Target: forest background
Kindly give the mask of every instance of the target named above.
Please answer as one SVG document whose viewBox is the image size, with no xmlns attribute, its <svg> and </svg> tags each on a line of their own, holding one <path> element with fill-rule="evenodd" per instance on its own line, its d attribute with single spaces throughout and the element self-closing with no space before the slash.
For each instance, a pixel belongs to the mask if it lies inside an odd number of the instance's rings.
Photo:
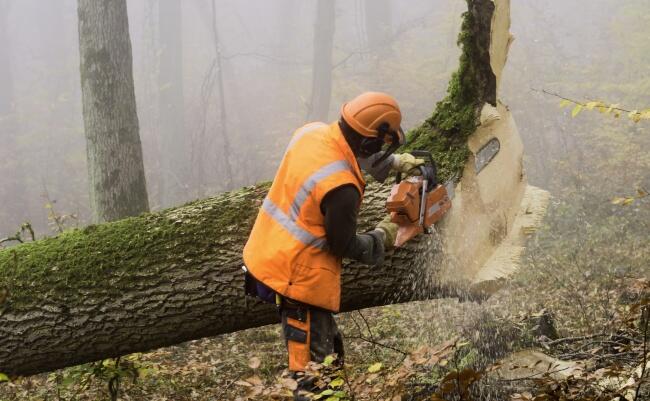
<svg viewBox="0 0 650 401">
<path fill-rule="evenodd" d="M 331 99 L 326 107 L 314 111 L 314 94 L 328 82 L 315 82 L 315 55 L 323 55 L 322 43 L 314 42 L 316 1 L 191 1 L 165 11 L 155 0 L 128 1 L 138 113 L 151 210 L 156 210 L 271 178 L 292 131 L 309 119 L 335 120 L 340 103 L 363 90 L 383 90 L 399 98 L 409 128 L 430 115 L 436 101 L 442 98 L 459 53 L 456 43 L 464 1 L 371 1 L 337 2 L 332 57 Z M 558 108 L 559 99 L 536 91 L 544 89 L 581 101 L 602 100 L 635 110 L 650 107 L 649 47 L 650 19 L 647 0 L 569 2 L 512 1 L 512 31 L 515 38 L 505 70 L 501 98 L 511 108 L 526 148 L 526 169 L 530 183 L 550 191 L 554 197 L 546 224 L 529 250 L 528 262 L 509 296 L 516 300 L 518 287 L 535 279 L 537 272 L 548 272 L 537 288 L 548 296 L 529 299 L 518 312 L 531 313 L 567 296 L 553 307 L 560 331 L 587 333 L 596 330 L 593 323 L 610 316 L 588 296 L 617 277 L 648 278 L 650 208 L 642 193 L 650 188 L 650 138 L 645 120 L 639 123 L 586 112 L 572 118 L 570 110 Z M 86 149 L 81 111 L 76 1 L 4 0 L 0 2 L 0 146 L 0 238 L 13 235 L 26 220 L 34 227 L 37 237 L 55 234 L 62 228 L 89 224 Z M 633 199 L 625 206 L 612 201 L 620 197 Z M 387 337 L 400 335 L 383 327 Z"/>
</svg>

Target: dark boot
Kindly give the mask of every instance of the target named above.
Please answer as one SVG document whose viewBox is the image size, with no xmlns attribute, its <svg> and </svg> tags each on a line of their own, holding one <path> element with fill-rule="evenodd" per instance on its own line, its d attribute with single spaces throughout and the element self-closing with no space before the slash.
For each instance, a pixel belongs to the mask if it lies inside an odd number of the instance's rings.
<svg viewBox="0 0 650 401">
<path fill-rule="evenodd" d="M 293 378 L 297 381 L 298 385 L 297 389 L 294 392 L 294 401 L 307 401 L 312 400 L 311 396 L 318 394 L 321 390 L 315 386 L 316 377 L 307 377 L 302 373 L 294 373 Z"/>
</svg>

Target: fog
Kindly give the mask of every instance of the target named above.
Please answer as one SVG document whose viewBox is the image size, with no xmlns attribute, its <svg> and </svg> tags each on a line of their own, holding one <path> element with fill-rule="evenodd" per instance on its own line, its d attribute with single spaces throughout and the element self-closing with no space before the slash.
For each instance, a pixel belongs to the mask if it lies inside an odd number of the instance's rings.
<svg viewBox="0 0 650 401">
<path fill-rule="evenodd" d="M 292 131 L 311 119 L 335 121 L 342 102 L 367 89 L 391 92 L 400 102 L 408 129 L 428 117 L 446 90 L 447 83 L 459 60 L 456 39 L 465 2 L 458 0 L 431 1 L 361 0 L 337 1 L 331 10 L 314 0 L 185 0 L 128 0 L 128 7 L 137 107 L 151 210 L 157 210 L 271 178 Z M 514 113 L 528 155 L 525 161 L 530 181 L 564 198 L 579 192 L 607 206 L 607 198 L 648 184 L 648 127 L 591 113 L 574 119 L 557 106 L 559 100 L 530 89 L 549 89 L 580 100 L 600 99 L 637 109 L 650 107 L 650 79 L 648 75 L 650 22 L 646 0 L 555 1 L 513 1 L 512 30 L 514 38 L 500 96 Z M 65 227 L 90 223 L 85 142 L 82 122 L 76 0 L 0 0 L 0 238 L 14 233 L 25 220 L 32 223 L 39 237 L 51 233 L 63 217 Z"/>
</svg>

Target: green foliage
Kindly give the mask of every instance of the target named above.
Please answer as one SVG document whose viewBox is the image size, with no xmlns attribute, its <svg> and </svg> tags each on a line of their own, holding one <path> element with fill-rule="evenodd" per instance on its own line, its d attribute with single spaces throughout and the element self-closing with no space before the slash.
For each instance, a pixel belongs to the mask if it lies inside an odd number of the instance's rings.
<svg viewBox="0 0 650 401">
<path fill-rule="evenodd" d="M 619 118 L 623 115 L 625 115 L 631 120 L 636 123 L 640 122 L 642 120 L 650 120 L 650 108 L 641 110 L 630 110 L 621 108 L 619 104 L 610 104 L 600 101 L 581 102 L 579 101 L 566 98 L 563 98 L 559 105 L 563 107 L 573 106 L 571 116 L 576 117 L 581 111 L 586 110 L 591 111 L 595 110 L 603 114 L 610 115 L 615 118 Z"/>
</svg>

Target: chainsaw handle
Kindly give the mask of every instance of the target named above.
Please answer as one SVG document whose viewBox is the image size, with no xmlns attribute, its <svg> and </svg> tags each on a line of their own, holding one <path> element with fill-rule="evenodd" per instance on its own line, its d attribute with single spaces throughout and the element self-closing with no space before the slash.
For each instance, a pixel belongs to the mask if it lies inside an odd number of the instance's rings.
<svg viewBox="0 0 650 401">
<path fill-rule="evenodd" d="M 432 155 L 430 152 L 422 150 L 414 150 L 408 153 L 412 154 L 414 157 L 421 158 L 428 158 L 429 161 L 431 165 L 435 165 Z"/>
<path fill-rule="evenodd" d="M 432 182 L 429 182 L 429 191 L 433 189 L 437 184 L 437 167 L 430 152 L 423 150 L 415 150 L 408 152 L 415 157 L 420 158 L 429 159 L 424 165 L 418 166 L 419 171 L 423 177 L 427 177 Z M 402 180 L 402 173 L 398 171 L 396 174 L 396 184 L 399 184 Z"/>
</svg>

